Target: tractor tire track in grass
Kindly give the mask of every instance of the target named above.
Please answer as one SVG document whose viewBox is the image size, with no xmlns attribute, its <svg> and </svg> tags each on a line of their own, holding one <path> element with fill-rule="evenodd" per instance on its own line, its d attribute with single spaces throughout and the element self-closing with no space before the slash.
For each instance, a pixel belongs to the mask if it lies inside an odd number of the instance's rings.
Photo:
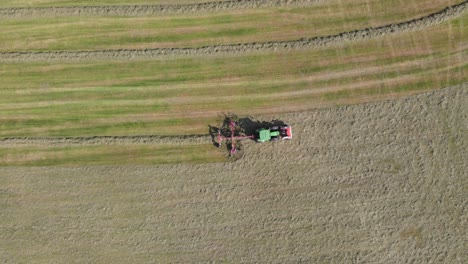
<svg viewBox="0 0 468 264">
<path fill-rule="evenodd" d="M 395 23 L 379 27 L 362 29 L 328 36 L 315 37 L 289 41 L 277 41 L 254 43 L 247 43 L 207 46 L 195 48 L 166 48 L 144 49 L 103 50 L 85 51 L 55 51 L 33 52 L 4 52 L 0 53 L 0 62 L 34 62 L 73 61 L 96 60 L 139 60 L 165 58 L 190 57 L 217 55 L 227 55 L 257 52 L 268 52 L 320 48 L 338 45 L 348 42 L 380 37 L 385 35 L 418 30 L 437 24 L 439 24 L 459 16 L 468 10 L 468 0 L 460 4 L 448 7 L 438 12 L 412 20 L 399 23 Z"/>
<path fill-rule="evenodd" d="M 161 145 L 167 144 L 180 145 L 209 144 L 212 138 L 208 135 L 181 135 L 169 136 L 145 135 L 143 136 L 103 136 L 81 137 L 40 137 L 36 138 L 20 137 L 12 137 L 0 139 L 0 147 L 5 148 L 17 147 L 38 146 L 57 147 L 80 146 L 105 145 L 131 145 L 138 144 Z"/>
<path fill-rule="evenodd" d="M 201 3 L 187 4 L 157 5 L 134 5 L 112 6 L 80 6 L 58 7 L 30 7 L 8 8 L 0 8 L 0 18 L 58 17 L 59 16 L 86 16 L 90 17 L 95 16 L 152 16 L 170 14 L 182 14 L 206 12 L 214 12 L 230 10 L 254 8 L 276 7 L 289 6 L 309 6 L 324 2 L 327 0 L 233 0 L 229 1 L 221 1 Z"/>
</svg>

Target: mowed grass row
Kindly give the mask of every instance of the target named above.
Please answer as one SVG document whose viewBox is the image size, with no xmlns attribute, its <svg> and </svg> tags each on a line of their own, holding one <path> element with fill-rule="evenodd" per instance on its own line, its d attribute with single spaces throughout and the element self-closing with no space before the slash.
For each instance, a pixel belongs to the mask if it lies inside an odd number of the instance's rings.
<svg viewBox="0 0 468 264">
<path fill-rule="evenodd" d="M 462 29 L 468 18 L 466 14 L 459 19 L 421 31 L 390 36 L 383 38 L 319 50 L 287 52 L 227 57 L 193 58 L 131 62 L 111 62 L 68 64 L 0 64 L 1 83 L 0 112 L 0 137 L 25 136 L 76 136 L 154 134 L 207 134 L 209 124 L 215 125 L 219 112 L 233 111 L 241 115 L 260 113 L 278 113 L 284 111 L 298 111 L 335 104 L 361 102 L 449 86 L 466 81 L 467 31 Z"/>
<path fill-rule="evenodd" d="M 318 6 L 295 8 L 275 8 L 238 10 L 226 12 L 175 16 L 140 17 L 75 17 L 7 19 L 0 21 L 0 51 L 47 50 L 78 50 L 167 47 L 189 47 L 220 44 L 297 39 L 301 38 L 336 34 L 347 31 L 384 25 L 413 19 L 439 11 L 447 6 L 462 2 L 457 0 L 411 0 L 405 1 L 354 0 L 350 1 L 331 1 Z"/>
<path fill-rule="evenodd" d="M 61 6 L 75 6 L 98 5 L 127 5 L 131 4 L 136 5 L 172 4 L 200 3 L 208 2 L 210 0 L 133 0 L 130 2 L 127 0 L 2 0 L 0 3 L 0 7 L 38 7 Z"/>
<path fill-rule="evenodd" d="M 107 165 L 111 164 L 118 165 L 145 164 L 149 165 L 156 164 L 197 163 L 219 162 L 226 161 L 226 154 L 220 149 L 213 148 L 213 145 L 206 144 L 206 145 L 124 145 L 108 145 L 74 147 L 30 147 L 8 148 L 0 148 L 0 166 L 49 166 L 58 165 L 62 166 L 85 165 Z"/>
</svg>

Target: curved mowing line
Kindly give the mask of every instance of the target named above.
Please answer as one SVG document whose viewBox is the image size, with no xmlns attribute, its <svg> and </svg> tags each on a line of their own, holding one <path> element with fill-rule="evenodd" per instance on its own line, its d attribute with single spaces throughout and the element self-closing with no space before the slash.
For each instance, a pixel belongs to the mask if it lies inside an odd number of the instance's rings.
<svg viewBox="0 0 468 264">
<path fill-rule="evenodd" d="M 463 3 L 448 7 L 438 12 L 419 18 L 404 22 L 391 24 L 379 27 L 365 29 L 341 33 L 336 35 L 318 37 L 288 41 L 276 41 L 255 43 L 231 44 L 199 47 L 197 48 L 166 48 L 144 49 L 105 50 L 85 51 L 55 51 L 33 52 L 0 52 L 0 62 L 37 62 L 96 60 L 139 60 L 188 56 L 194 57 L 199 56 L 238 54 L 252 52 L 258 52 L 288 50 L 296 50 L 317 48 L 321 48 L 341 44 L 347 42 L 380 37 L 385 35 L 418 30 L 433 25 L 438 24 L 461 15 L 468 9 L 468 0 Z"/>
<path fill-rule="evenodd" d="M 186 135 L 164 136 L 149 135 L 145 136 L 104 136 L 82 137 L 47 137 L 39 138 L 17 137 L 13 137 L 0 139 L 0 147 L 42 146 L 55 147 L 80 146 L 103 145 L 129 145 L 134 144 L 161 145 L 165 144 L 180 145 L 207 144 L 211 143 L 211 137 L 208 135 Z"/>
<path fill-rule="evenodd" d="M 107 6 L 81 6 L 59 7 L 38 7 L 0 8 L 0 18 L 48 17 L 67 16 L 147 16 L 151 16 L 169 14 L 181 14 L 205 12 L 213 12 L 229 10 L 253 8 L 289 6 L 308 6 L 327 1 L 328 0 L 231 0 L 227 1 L 222 1 L 193 4 L 156 5 Z"/>
</svg>

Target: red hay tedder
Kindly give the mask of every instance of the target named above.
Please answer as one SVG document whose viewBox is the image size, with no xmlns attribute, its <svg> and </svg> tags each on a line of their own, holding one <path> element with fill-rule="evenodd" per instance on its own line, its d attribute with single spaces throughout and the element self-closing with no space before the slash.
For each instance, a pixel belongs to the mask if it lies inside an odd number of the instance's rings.
<svg viewBox="0 0 468 264">
<path fill-rule="evenodd" d="M 234 155 L 237 152 L 236 141 L 249 138 L 252 139 L 255 137 L 253 135 L 249 136 L 244 135 L 244 136 L 239 135 L 235 137 L 236 126 L 236 122 L 230 120 L 229 124 L 230 132 L 230 136 L 228 137 L 224 136 L 221 134 L 221 130 L 218 130 L 218 135 L 217 139 L 218 147 L 221 147 L 223 141 L 231 144 L 230 155 Z"/>
</svg>

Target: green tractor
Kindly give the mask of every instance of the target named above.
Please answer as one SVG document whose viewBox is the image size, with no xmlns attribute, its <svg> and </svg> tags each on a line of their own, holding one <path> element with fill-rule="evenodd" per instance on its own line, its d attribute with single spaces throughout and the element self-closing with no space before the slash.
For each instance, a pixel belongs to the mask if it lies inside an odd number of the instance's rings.
<svg viewBox="0 0 468 264">
<path fill-rule="evenodd" d="M 256 134 L 255 136 L 256 142 L 261 143 L 265 142 L 283 140 L 287 140 L 292 138 L 292 131 L 290 126 L 286 125 L 281 125 L 283 126 L 274 126 L 267 129 L 268 128 L 261 128 L 256 130 Z"/>
</svg>

